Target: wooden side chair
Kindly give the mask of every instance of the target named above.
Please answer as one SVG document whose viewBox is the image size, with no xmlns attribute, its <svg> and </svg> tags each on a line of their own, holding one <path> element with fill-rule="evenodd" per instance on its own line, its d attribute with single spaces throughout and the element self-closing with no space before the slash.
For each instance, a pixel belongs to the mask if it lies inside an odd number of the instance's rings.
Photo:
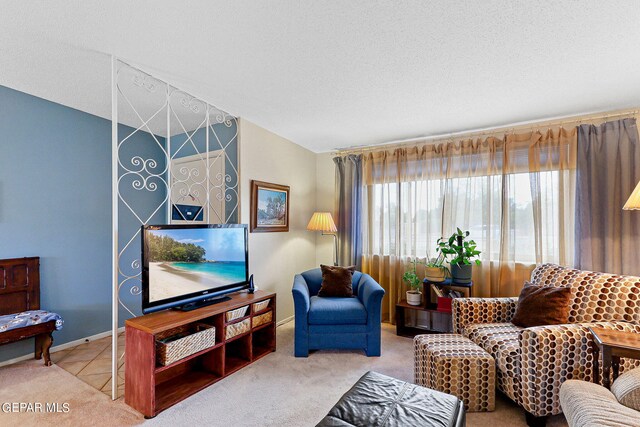
<svg viewBox="0 0 640 427">
<path fill-rule="evenodd" d="M 50 348 L 53 342 L 52 331 L 61 329 L 63 321 L 58 314 L 40 310 L 40 300 L 39 257 L 0 260 L 0 345 L 35 337 L 35 359 L 44 359 L 45 366 L 51 366 L 50 353 Z"/>
</svg>

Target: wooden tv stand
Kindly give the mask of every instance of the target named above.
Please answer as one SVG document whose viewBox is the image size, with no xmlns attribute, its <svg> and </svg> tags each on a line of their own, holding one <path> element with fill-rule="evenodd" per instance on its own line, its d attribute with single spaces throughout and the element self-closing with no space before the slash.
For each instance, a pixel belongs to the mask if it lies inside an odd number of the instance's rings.
<svg viewBox="0 0 640 427">
<path fill-rule="evenodd" d="M 154 417 L 160 412 L 264 356 L 276 350 L 275 322 L 276 316 L 276 294 L 258 290 L 254 294 L 242 293 L 231 295 L 231 300 L 187 312 L 167 310 L 130 319 L 125 321 L 125 403 L 142 413 L 147 418 Z M 156 355 L 156 336 L 161 333 L 193 323 L 206 323 L 216 327 L 215 345 L 165 366 L 158 363 Z M 226 335 L 227 326 L 248 320 L 252 327 L 246 332 L 228 339 Z M 227 322 L 225 312 L 249 305 L 246 316 Z M 269 323 L 253 327 L 253 318 L 269 312 L 273 315 Z M 253 304 L 270 298 L 269 306 L 255 313 Z"/>
</svg>

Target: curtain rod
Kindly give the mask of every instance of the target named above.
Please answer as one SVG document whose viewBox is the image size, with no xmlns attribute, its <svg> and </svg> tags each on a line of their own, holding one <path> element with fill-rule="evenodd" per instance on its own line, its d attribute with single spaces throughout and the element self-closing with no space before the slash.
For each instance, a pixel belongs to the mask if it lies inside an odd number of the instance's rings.
<svg viewBox="0 0 640 427">
<path fill-rule="evenodd" d="M 374 145 L 362 146 L 334 150 L 333 153 L 339 155 L 350 154 L 354 154 L 420 144 L 426 143 L 435 144 L 439 142 L 452 140 L 455 138 L 463 139 L 486 135 L 494 135 L 500 133 L 506 134 L 515 132 L 517 130 L 536 130 L 542 127 L 561 126 L 565 124 L 580 124 L 591 121 L 606 120 L 616 117 L 636 117 L 640 111 L 640 108 L 636 108 L 593 113 L 578 115 L 566 116 L 536 121 L 531 121 L 519 122 L 511 124 L 465 131 L 455 132 L 430 136 L 391 141 Z"/>
</svg>

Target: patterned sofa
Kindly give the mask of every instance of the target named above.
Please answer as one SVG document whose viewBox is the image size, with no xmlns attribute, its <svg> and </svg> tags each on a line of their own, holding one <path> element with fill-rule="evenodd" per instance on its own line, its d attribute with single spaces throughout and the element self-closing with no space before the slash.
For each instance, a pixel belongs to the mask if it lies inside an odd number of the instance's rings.
<svg viewBox="0 0 640 427">
<path fill-rule="evenodd" d="M 568 324 L 521 328 L 510 323 L 517 304 L 517 298 L 461 298 L 453 300 L 453 331 L 468 337 L 492 355 L 496 362 L 497 388 L 525 409 L 530 423 L 544 420 L 536 418 L 561 413 L 559 394 L 561 384 L 568 379 L 593 380 L 593 356 L 589 326 L 596 326 L 613 329 L 640 332 L 640 277 L 623 276 L 572 269 L 551 264 L 537 266 L 532 273 L 531 283 L 544 286 L 569 287 L 573 290 Z M 640 365 L 638 361 L 621 359 L 621 371 Z"/>
</svg>

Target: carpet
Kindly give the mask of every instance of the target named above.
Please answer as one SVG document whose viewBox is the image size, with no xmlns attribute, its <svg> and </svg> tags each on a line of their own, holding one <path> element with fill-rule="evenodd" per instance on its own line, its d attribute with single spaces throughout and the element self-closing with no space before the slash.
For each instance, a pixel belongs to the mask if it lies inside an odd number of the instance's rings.
<svg viewBox="0 0 640 427">
<path fill-rule="evenodd" d="M 371 370 L 409 382 L 413 382 L 413 339 L 395 336 L 395 326 L 383 323 L 382 338 L 382 356 L 369 358 L 359 351 L 324 351 L 312 352 L 308 358 L 293 358 L 293 321 L 277 328 L 277 352 L 262 359 L 165 411 L 146 423 L 156 426 L 199 425 L 222 426 L 287 426 L 296 427 L 313 426 L 320 421 L 344 393 L 366 372 Z M 497 402 L 496 411 L 489 413 L 467 413 L 467 426 L 515 427 L 526 426 L 523 410 L 502 395 Z M 547 427 L 558 427 L 568 425 L 561 414 L 548 420 Z"/>
<path fill-rule="evenodd" d="M 0 426 L 54 426 L 59 427 L 89 425 L 96 426 L 128 426 L 137 425 L 144 421 L 140 414 L 128 406 L 121 400 L 114 402 L 107 396 L 56 365 L 45 367 L 42 360 L 31 360 L 0 368 Z M 20 408 L 19 403 L 26 405 Z"/>
<path fill-rule="evenodd" d="M 360 351 L 313 351 L 308 358 L 293 358 L 293 321 L 277 328 L 277 352 L 263 358 L 163 412 L 153 419 L 147 420 L 124 404 L 123 398 L 113 402 L 104 394 L 56 366 L 45 368 L 40 361 L 26 362 L 0 368 L 0 402 L 68 402 L 71 410 L 65 414 L 0 414 L 0 425 L 55 425 L 59 427 L 70 425 L 95 425 L 128 426 L 142 423 L 151 426 L 262 426 L 297 427 L 314 426 L 352 385 L 367 371 L 371 370 L 406 381 L 413 381 L 413 339 L 395 336 L 395 327 L 384 323 L 382 333 L 382 357 L 368 358 Z M 467 413 L 467 426 L 515 427 L 526 426 L 523 410 L 502 395 L 497 401 L 496 411 L 489 413 Z M 552 427 L 567 426 L 562 415 L 550 418 L 547 426 Z"/>
</svg>

